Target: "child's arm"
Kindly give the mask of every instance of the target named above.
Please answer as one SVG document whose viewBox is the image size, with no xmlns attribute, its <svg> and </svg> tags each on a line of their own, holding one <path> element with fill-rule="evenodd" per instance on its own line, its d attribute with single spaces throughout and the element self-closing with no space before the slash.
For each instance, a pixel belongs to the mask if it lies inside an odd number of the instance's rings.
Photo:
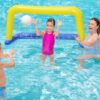
<svg viewBox="0 0 100 100">
<path fill-rule="evenodd" d="M 37 20 L 33 20 L 33 24 L 35 25 L 36 34 L 39 35 L 43 35 L 44 33 L 44 32 L 39 30 L 38 27 L 38 21 Z"/>
<path fill-rule="evenodd" d="M 10 53 L 6 54 L 5 54 L 2 52 L 1 51 L 0 58 L 5 58 L 9 57 L 9 54 L 14 54 L 15 52 L 15 50 L 11 50 Z"/>
<path fill-rule="evenodd" d="M 1 68 L 10 67 L 14 67 L 15 63 L 13 58 L 11 54 L 9 58 L 10 60 L 10 62 L 8 63 L 1 63 L 0 61 L 0 70 Z"/>
<path fill-rule="evenodd" d="M 58 36 L 59 32 L 60 32 L 60 28 L 63 23 L 62 21 L 59 21 L 57 26 L 57 30 L 54 34 L 56 35 L 54 36 Z"/>
<path fill-rule="evenodd" d="M 9 54 L 4 54 L 2 48 L 2 46 L 0 46 L 0 58 L 5 58 L 9 57 Z"/>
<path fill-rule="evenodd" d="M 0 58 L 5 58 L 9 57 L 9 54 L 6 54 L 2 53 L 1 55 L 0 53 Z"/>
<path fill-rule="evenodd" d="M 2 48 L 1 43 L 0 45 L 0 58 L 3 58 L 8 57 L 8 54 L 4 54 Z"/>
</svg>

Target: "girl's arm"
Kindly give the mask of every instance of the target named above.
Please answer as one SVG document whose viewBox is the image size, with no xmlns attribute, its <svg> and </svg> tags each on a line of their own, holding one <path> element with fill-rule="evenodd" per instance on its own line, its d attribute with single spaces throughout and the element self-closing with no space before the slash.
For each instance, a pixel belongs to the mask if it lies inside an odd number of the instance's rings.
<svg viewBox="0 0 100 100">
<path fill-rule="evenodd" d="M 8 54 L 4 54 L 2 50 L 0 53 L 0 58 L 8 58 L 11 53 L 13 55 L 15 52 L 15 50 L 11 50 Z"/>
<path fill-rule="evenodd" d="M 0 46 L 0 58 L 5 58 L 9 57 L 9 54 L 4 54 L 2 48 L 1 44 Z"/>
<path fill-rule="evenodd" d="M 13 58 L 11 54 L 9 58 L 10 60 L 10 62 L 8 63 L 1 63 L 0 61 L 0 68 L 10 67 L 14 67 L 15 63 Z"/>
<path fill-rule="evenodd" d="M 63 23 L 62 21 L 59 21 L 57 26 L 57 30 L 54 34 L 56 35 L 54 36 L 58 36 L 59 32 L 60 32 L 60 28 Z"/>
<path fill-rule="evenodd" d="M 39 35 L 43 35 L 44 33 L 44 32 L 39 30 L 38 27 L 38 21 L 37 20 L 33 20 L 33 24 L 35 25 L 36 34 Z"/>
<path fill-rule="evenodd" d="M 5 58 L 9 57 L 9 54 L 6 54 L 2 53 L 1 55 L 0 53 L 0 58 Z"/>
</svg>

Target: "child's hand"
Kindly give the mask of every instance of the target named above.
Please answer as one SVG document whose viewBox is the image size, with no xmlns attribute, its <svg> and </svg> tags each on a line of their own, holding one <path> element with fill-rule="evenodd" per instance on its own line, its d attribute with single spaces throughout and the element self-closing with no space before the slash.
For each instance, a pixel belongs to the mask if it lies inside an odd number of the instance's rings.
<svg viewBox="0 0 100 100">
<path fill-rule="evenodd" d="M 13 55 L 11 54 L 9 54 L 9 58 L 13 58 Z"/>
<path fill-rule="evenodd" d="M 64 22 L 60 20 L 58 23 L 58 26 L 61 26 L 63 23 Z"/>
<path fill-rule="evenodd" d="M 11 50 L 10 53 L 10 55 L 13 55 L 17 52 L 15 50 Z"/>
<path fill-rule="evenodd" d="M 33 20 L 33 24 L 36 25 L 38 24 L 38 21 L 37 20 Z"/>
</svg>

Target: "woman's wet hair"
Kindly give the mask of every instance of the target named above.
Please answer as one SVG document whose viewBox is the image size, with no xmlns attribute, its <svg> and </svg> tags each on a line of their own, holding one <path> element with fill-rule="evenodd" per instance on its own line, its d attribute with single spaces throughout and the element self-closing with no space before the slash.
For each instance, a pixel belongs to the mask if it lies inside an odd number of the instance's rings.
<svg viewBox="0 0 100 100">
<path fill-rule="evenodd" d="M 92 18 L 89 20 L 94 20 L 96 23 L 98 27 L 97 32 L 99 36 L 100 34 L 100 20 L 97 18 Z"/>
<path fill-rule="evenodd" d="M 55 27 L 55 19 L 51 18 L 50 18 L 46 21 L 48 22 L 52 22 Z"/>
</svg>

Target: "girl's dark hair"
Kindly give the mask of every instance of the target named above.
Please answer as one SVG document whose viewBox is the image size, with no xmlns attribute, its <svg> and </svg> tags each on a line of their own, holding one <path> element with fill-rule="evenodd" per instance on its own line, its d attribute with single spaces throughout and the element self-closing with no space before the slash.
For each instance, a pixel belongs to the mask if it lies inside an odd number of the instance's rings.
<svg viewBox="0 0 100 100">
<path fill-rule="evenodd" d="M 89 20 L 94 20 L 97 24 L 98 27 L 97 32 L 99 36 L 100 33 L 100 20 L 97 18 L 92 18 Z"/>
<path fill-rule="evenodd" d="M 48 22 L 52 22 L 55 27 L 55 19 L 51 18 L 50 18 L 46 21 Z"/>
</svg>

